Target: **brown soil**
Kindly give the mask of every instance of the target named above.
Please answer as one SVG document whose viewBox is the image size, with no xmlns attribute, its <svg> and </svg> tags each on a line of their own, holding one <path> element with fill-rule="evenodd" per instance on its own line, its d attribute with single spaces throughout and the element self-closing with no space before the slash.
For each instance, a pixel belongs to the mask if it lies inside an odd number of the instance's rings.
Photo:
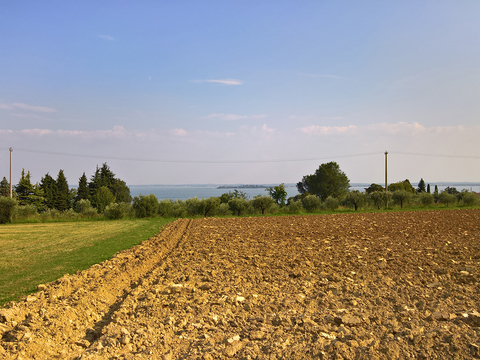
<svg viewBox="0 0 480 360">
<path fill-rule="evenodd" d="M 254 218 L 177 220 L 156 237 L 99 265 L 40 287 L 41 291 L 0 311 L 0 359 L 219 359 L 231 357 L 241 359 L 468 359 L 480 357 L 480 291 L 479 283 L 480 257 L 480 209 L 369 214 Z"/>
</svg>

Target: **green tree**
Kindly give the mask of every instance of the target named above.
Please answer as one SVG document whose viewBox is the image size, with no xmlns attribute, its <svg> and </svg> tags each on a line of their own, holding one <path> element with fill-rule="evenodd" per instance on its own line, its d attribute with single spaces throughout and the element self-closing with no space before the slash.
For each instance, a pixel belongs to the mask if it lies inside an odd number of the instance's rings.
<svg viewBox="0 0 480 360">
<path fill-rule="evenodd" d="M 11 198 L 3 196 L 1 196 L 0 199 L 0 224 L 10 223 L 13 214 L 13 210 L 17 204 L 17 203 L 16 199 Z"/>
<path fill-rule="evenodd" d="M 361 192 L 358 190 L 354 190 L 347 193 L 343 201 L 344 204 L 349 207 L 353 207 L 356 212 L 360 206 L 361 207 L 365 204 L 366 200 L 365 194 Z"/>
<path fill-rule="evenodd" d="M 221 204 L 226 203 L 227 203 L 231 200 L 236 198 L 240 198 L 246 200 L 248 200 L 248 197 L 246 193 L 238 190 L 239 189 L 234 189 L 234 191 L 233 192 L 229 191 L 228 193 L 225 193 L 220 196 L 220 200 Z"/>
<path fill-rule="evenodd" d="M 158 200 L 154 194 L 151 194 L 147 196 L 141 195 L 133 197 L 133 204 L 132 204 L 135 214 L 137 218 L 153 217 L 157 215 L 159 207 L 159 203 Z"/>
<path fill-rule="evenodd" d="M 423 192 L 419 194 L 420 198 L 420 201 L 423 206 L 429 206 L 433 204 L 434 202 L 434 198 L 432 194 L 429 194 L 425 192 Z"/>
<path fill-rule="evenodd" d="M 378 210 L 379 208 L 380 210 L 381 206 L 385 206 L 387 203 L 392 197 L 392 192 L 383 190 L 379 190 L 381 191 L 375 191 L 368 194 L 369 199 L 371 200 L 375 207 L 376 206 Z"/>
<path fill-rule="evenodd" d="M 29 170 L 26 175 L 24 169 L 22 169 L 21 177 L 18 184 L 15 187 L 15 193 L 16 191 L 18 201 L 21 206 L 29 205 L 33 205 L 38 211 L 42 211 L 44 208 L 44 193 L 42 188 L 37 184 L 32 185 L 31 180 L 31 175 Z"/>
<path fill-rule="evenodd" d="M 252 204 L 254 208 L 260 210 L 263 216 L 271 207 L 272 207 L 275 201 L 272 197 L 264 195 L 258 195 L 253 198 Z"/>
<path fill-rule="evenodd" d="M 427 188 L 427 193 L 431 193 L 430 183 L 429 185 L 428 183 Z"/>
<path fill-rule="evenodd" d="M 130 188 L 126 185 L 125 181 L 115 178 L 110 189 L 114 195 L 116 200 L 116 202 L 131 203 L 132 199 L 131 193 L 130 192 Z"/>
<path fill-rule="evenodd" d="M 462 203 L 466 206 L 471 206 L 478 205 L 479 203 L 479 197 L 476 193 L 472 192 L 469 192 L 469 191 L 465 189 L 466 190 L 462 190 L 461 195 L 461 199 Z"/>
<path fill-rule="evenodd" d="M 311 212 L 318 210 L 321 208 L 321 200 L 315 195 L 307 195 L 301 199 L 303 207 L 306 211 Z"/>
<path fill-rule="evenodd" d="M 247 203 L 245 199 L 241 198 L 234 198 L 228 202 L 229 207 L 232 212 L 233 213 L 238 215 L 236 216 L 239 216 L 244 212 L 247 207 Z"/>
<path fill-rule="evenodd" d="M 330 196 L 324 201 L 323 205 L 325 208 L 331 211 L 335 211 L 338 207 L 339 205 L 339 201 L 338 199 L 331 196 Z"/>
<path fill-rule="evenodd" d="M 270 195 L 275 201 L 278 205 L 283 206 L 285 205 L 286 200 L 287 196 L 287 192 L 286 192 L 284 183 L 280 184 L 281 185 L 266 188 L 266 191 L 268 191 Z"/>
<path fill-rule="evenodd" d="M 105 186 L 103 186 L 98 189 L 93 198 L 96 205 L 96 207 L 99 213 L 103 213 L 105 209 L 107 206 L 115 201 L 115 198 L 111 191 Z"/>
<path fill-rule="evenodd" d="M 89 197 L 89 190 L 87 180 L 87 178 L 84 171 L 84 174 L 79 178 L 79 182 L 77 190 L 76 198 L 76 202 L 77 202 L 83 199 L 88 199 Z"/>
<path fill-rule="evenodd" d="M 0 197 L 9 197 L 10 195 L 10 185 L 6 178 L 4 176 L 2 180 L 0 183 Z"/>
<path fill-rule="evenodd" d="M 308 193 L 316 195 L 324 202 L 328 196 L 338 197 L 346 193 L 350 187 L 348 178 L 336 162 L 330 162 L 328 163 L 321 164 L 314 174 L 304 176 L 301 182 L 297 182 L 297 188 L 300 194 Z"/>
<path fill-rule="evenodd" d="M 396 190 L 398 191 L 394 191 L 392 196 L 394 203 L 400 205 L 402 209 L 403 207 L 403 205 L 410 202 L 412 198 L 413 194 L 411 192 L 403 190 Z"/>
<path fill-rule="evenodd" d="M 380 192 L 385 190 L 384 187 L 378 184 L 374 183 L 372 183 L 369 187 L 365 189 L 365 192 L 368 194 L 370 194 L 374 192 Z"/>
<path fill-rule="evenodd" d="M 458 190 L 457 192 L 455 188 L 448 188 L 448 187 L 440 193 L 439 198 L 439 202 L 443 204 L 448 207 L 449 206 L 455 204 L 456 200 L 457 200 L 456 196 L 451 189 L 455 189 L 455 190 L 458 194 Z"/>
<path fill-rule="evenodd" d="M 419 180 L 418 186 L 416 190 L 417 193 L 425 193 L 426 191 L 426 186 L 425 182 L 422 177 L 420 181 Z"/>
<path fill-rule="evenodd" d="M 60 211 L 66 210 L 70 208 L 69 195 L 69 189 L 67 181 L 65 176 L 63 170 L 59 170 L 56 181 L 57 191 L 55 202 L 55 208 Z"/>
<path fill-rule="evenodd" d="M 211 198 L 203 199 L 200 202 L 200 203 L 202 211 L 202 214 L 204 217 L 213 216 L 215 215 L 217 211 L 220 204 L 220 198 L 218 197 L 209 197 Z"/>
<path fill-rule="evenodd" d="M 40 186 L 44 192 L 44 201 L 46 207 L 51 209 L 55 208 L 56 201 L 58 189 L 57 190 L 57 185 L 55 179 L 50 176 L 48 172 L 44 177 L 42 177 L 40 182 Z"/>
<path fill-rule="evenodd" d="M 388 185 L 388 190 L 392 192 L 400 190 L 409 191 L 407 192 L 415 193 L 415 190 L 408 179 L 406 179 L 406 180 Z"/>
</svg>

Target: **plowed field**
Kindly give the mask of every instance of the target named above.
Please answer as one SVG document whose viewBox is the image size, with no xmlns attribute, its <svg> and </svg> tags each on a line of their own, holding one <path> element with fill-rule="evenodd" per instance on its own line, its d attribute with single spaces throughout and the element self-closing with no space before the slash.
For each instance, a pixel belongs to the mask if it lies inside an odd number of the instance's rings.
<svg viewBox="0 0 480 360">
<path fill-rule="evenodd" d="M 480 357 L 480 289 L 479 285 L 480 243 L 480 210 L 439 211 L 286 217 L 178 220 L 165 228 L 159 235 L 99 265 L 40 287 L 40 291 L 0 311 L 0 359 L 218 359 L 228 358 L 247 359 L 468 359 Z"/>
</svg>

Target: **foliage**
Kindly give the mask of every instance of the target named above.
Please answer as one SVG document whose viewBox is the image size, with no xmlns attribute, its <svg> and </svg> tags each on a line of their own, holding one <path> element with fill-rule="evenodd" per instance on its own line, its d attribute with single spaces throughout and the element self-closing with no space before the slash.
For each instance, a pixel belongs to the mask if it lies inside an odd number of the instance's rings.
<svg viewBox="0 0 480 360">
<path fill-rule="evenodd" d="M 283 210 L 286 213 L 293 214 L 298 213 L 303 210 L 302 202 L 301 200 L 297 200 L 295 201 L 292 197 L 287 206 L 284 207 Z"/>
<path fill-rule="evenodd" d="M 331 211 L 335 211 L 339 206 L 339 200 L 331 196 L 330 196 L 326 198 L 322 206 L 326 209 L 330 210 Z"/>
<path fill-rule="evenodd" d="M 368 197 L 374 205 L 375 206 L 380 210 L 381 206 L 386 206 L 388 202 L 389 202 L 393 195 L 391 191 L 385 191 L 382 187 L 382 190 L 378 191 L 374 191 L 369 194 L 368 193 Z"/>
<path fill-rule="evenodd" d="M 9 197 L 1 196 L 0 197 L 0 224 L 10 223 L 13 215 L 15 206 L 17 206 L 17 201 L 14 199 Z"/>
<path fill-rule="evenodd" d="M 65 176 L 63 170 L 59 170 L 56 181 L 57 191 L 57 195 L 55 201 L 55 208 L 60 211 L 68 210 L 71 206 L 69 202 L 69 190 L 67 181 Z"/>
<path fill-rule="evenodd" d="M 468 190 L 465 190 L 461 192 L 461 199 L 462 203 L 466 206 L 471 206 L 478 205 L 480 201 L 479 197 L 476 193 L 467 191 Z"/>
<path fill-rule="evenodd" d="M 348 207 L 352 207 L 357 211 L 359 207 L 362 207 L 366 202 L 366 195 L 358 190 L 354 190 L 347 193 L 344 198 L 343 203 L 345 205 Z"/>
<path fill-rule="evenodd" d="M 388 190 L 392 192 L 400 190 L 407 191 L 413 193 L 415 193 L 415 190 L 408 179 L 406 179 L 406 180 L 388 185 Z"/>
<path fill-rule="evenodd" d="M 96 212 L 96 211 L 92 206 L 89 200 L 87 199 L 82 199 L 78 201 L 75 206 L 75 210 L 77 213 L 84 214 L 88 212 L 88 211 L 92 209 Z"/>
<path fill-rule="evenodd" d="M 225 193 L 220 196 L 220 204 L 227 203 L 231 200 L 237 198 L 242 198 L 240 199 L 248 200 L 248 195 L 244 192 L 237 190 L 239 189 L 234 189 L 234 191 L 233 192 L 229 191 L 228 193 Z"/>
<path fill-rule="evenodd" d="M 55 208 L 55 204 L 58 190 L 57 187 L 56 181 L 48 173 L 43 177 L 42 177 L 40 182 L 40 186 L 44 192 L 44 203 L 46 207 L 51 209 Z"/>
<path fill-rule="evenodd" d="M 442 191 L 452 195 L 458 195 L 460 192 L 454 187 L 447 187 Z"/>
<path fill-rule="evenodd" d="M 426 186 L 425 182 L 422 177 L 420 181 L 419 180 L 418 186 L 416 190 L 417 193 L 425 193 L 426 191 Z"/>
<path fill-rule="evenodd" d="M 28 204 L 26 205 L 21 205 L 14 207 L 14 210 L 12 214 L 12 218 L 16 220 L 21 219 L 23 220 L 33 218 L 31 217 L 36 217 L 37 213 L 37 208 L 32 204 Z"/>
<path fill-rule="evenodd" d="M 204 217 L 213 216 L 215 215 L 217 211 L 220 204 L 220 198 L 218 197 L 209 197 L 211 198 L 203 199 L 200 201 L 201 207 L 203 214 Z"/>
<path fill-rule="evenodd" d="M 429 206 L 433 204 L 434 203 L 434 199 L 433 195 L 425 192 L 423 192 L 419 194 L 421 204 L 424 206 Z"/>
<path fill-rule="evenodd" d="M 304 209 L 309 212 L 313 212 L 320 209 L 321 207 L 321 200 L 315 195 L 307 195 L 301 200 Z"/>
<path fill-rule="evenodd" d="M 76 199 L 75 197 L 76 202 L 78 202 L 83 199 L 88 199 L 89 197 L 89 191 L 88 187 L 87 178 L 84 171 L 82 176 L 79 178 L 79 182 L 77 190 Z"/>
<path fill-rule="evenodd" d="M 26 175 L 24 169 L 22 169 L 21 177 L 18 184 L 15 187 L 15 191 L 17 194 L 17 198 L 19 202 L 19 205 L 33 205 L 38 211 L 42 211 L 44 208 L 44 193 L 42 188 L 38 184 L 32 185 L 31 182 L 31 175 L 29 170 Z"/>
<path fill-rule="evenodd" d="M 449 192 L 448 188 L 444 190 L 439 194 L 439 196 L 438 201 L 446 206 L 454 205 L 457 199 L 454 193 Z M 451 189 L 455 189 L 456 193 L 458 193 L 455 188 L 449 188 Z"/>
<path fill-rule="evenodd" d="M 106 218 L 111 220 L 116 219 L 122 219 L 129 215 L 132 205 L 128 203 L 110 203 L 105 209 L 104 214 Z"/>
<path fill-rule="evenodd" d="M 395 204 L 400 205 L 400 206 L 402 209 L 404 204 L 408 204 L 411 200 L 413 195 L 411 192 L 403 190 L 398 190 L 393 192 L 392 198 Z"/>
<path fill-rule="evenodd" d="M 314 174 L 304 176 L 301 182 L 297 182 L 297 188 L 300 194 L 308 193 L 316 195 L 321 198 L 322 202 L 326 200 L 328 196 L 337 197 L 346 193 L 349 187 L 349 180 L 348 178 L 336 162 L 329 162 L 321 165 Z"/>
<path fill-rule="evenodd" d="M 125 181 L 115 178 L 113 182 L 112 186 L 110 189 L 114 195 L 115 197 L 115 201 L 119 203 L 122 202 L 127 203 L 131 203 L 132 199 L 132 196 L 131 196 L 129 187 L 126 185 Z"/>
<path fill-rule="evenodd" d="M 374 183 L 372 183 L 369 187 L 365 189 L 366 194 L 370 194 L 374 192 L 378 192 L 385 191 L 384 187 L 378 184 Z"/>
<path fill-rule="evenodd" d="M 232 198 L 228 203 L 230 211 L 238 216 L 242 215 L 247 207 L 247 203 L 245 199 L 241 198 Z"/>
<path fill-rule="evenodd" d="M 218 208 L 217 213 L 218 215 L 222 216 L 231 215 L 230 208 L 228 203 L 221 203 Z"/>
<path fill-rule="evenodd" d="M 428 183 L 427 188 L 427 193 L 431 193 L 430 183 L 429 185 Z"/>
<path fill-rule="evenodd" d="M 6 178 L 4 176 L 0 183 L 0 197 L 9 197 L 10 195 L 10 184 Z"/>
<path fill-rule="evenodd" d="M 277 186 L 271 187 L 266 188 L 266 191 L 268 191 L 270 196 L 274 199 L 277 204 L 284 207 L 287 196 L 287 192 L 286 192 L 284 183 L 281 184 Z"/>
<path fill-rule="evenodd" d="M 252 205 L 254 208 L 260 210 L 263 216 L 273 205 L 275 200 L 272 197 L 264 195 L 258 195 L 253 198 Z"/>
<path fill-rule="evenodd" d="M 93 198 L 96 205 L 96 207 L 99 213 L 103 213 L 105 209 L 107 206 L 115 201 L 115 198 L 111 191 L 105 186 L 103 186 L 98 189 Z"/>
<path fill-rule="evenodd" d="M 137 218 L 153 217 L 158 213 L 159 203 L 155 195 L 151 194 L 147 196 L 141 195 L 133 197 L 133 207 L 135 214 Z"/>
</svg>

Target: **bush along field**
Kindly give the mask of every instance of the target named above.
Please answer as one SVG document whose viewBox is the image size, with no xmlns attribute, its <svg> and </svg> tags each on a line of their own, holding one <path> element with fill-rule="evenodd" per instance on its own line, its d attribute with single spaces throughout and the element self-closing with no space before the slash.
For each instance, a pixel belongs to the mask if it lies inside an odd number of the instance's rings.
<svg viewBox="0 0 480 360">
<path fill-rule="evenodd" d="M 478 207 L 480 203 L 478 194 L 465 190 L 459 191 L 451 186 L 440 192 L 436 185 L 433 191 L 421 178 L 416 189 L 406 180 L 390 184 L 387 191 L 380 185 L 372 183 L 363 193 L 357 190 L 351 191 L 348 178 L 334 161 L 320 165 L 314 174 L 304 176 L 297 186 L 299 195 L 287 199 L 287 194 L 284 184 L 266 188 L 266 193 L 250 199 L 245 193 L 236 189 L 220 196 L 205 199 L 191 198 L 184 201 L 167 199 L 159 201 L 153 194 L 131 197 L 130 190 L 125 182 L 115 176 L 106 163 L 97 169 L 88 182 L 85 172 L 79 180 L 77 188 L 69 189 L 62 169 L 54 180 L 48 173 L 36 184 L 31 184 L 31 174 L 22 170 L 21 177 L 15 189 L 13 198 L 9 198 L 9 183 L 4 177 L 0 184 L 0 223 L 48 222 L 94 220 L 111 220 L 155 217 L 159 215 L 165 218 L 267 215 L 346 212 L 357 211 L 366 212 L 392 210 L 424 210 L 429 209 Z"/>
</svg>

